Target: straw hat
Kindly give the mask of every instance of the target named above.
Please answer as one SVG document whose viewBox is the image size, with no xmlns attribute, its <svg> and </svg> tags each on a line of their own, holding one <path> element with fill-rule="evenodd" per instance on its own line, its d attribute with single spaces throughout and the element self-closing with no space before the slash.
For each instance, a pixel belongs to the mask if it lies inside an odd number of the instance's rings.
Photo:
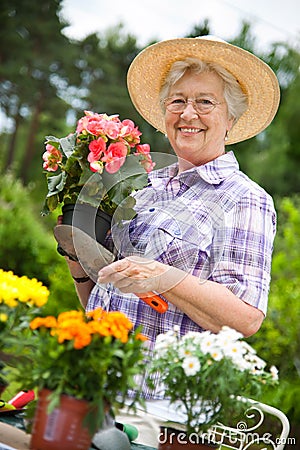
<svg viewBox="0 0 300 450">
<path fill-rule="evenodd" d="M 161 108 L 159 94 L 167 73 L 174 62 L 189 57 L 193 57 L 209 62 L 217 63 L 222 66 L 238 80 L 243 91 L 248 97 L 248 108 L 230 131 L 226 145 L 245 140 L 258 134 L 270 124 L 275 115 L 279 105 L 280 93 L 278 81 L 270 67 L 252 53 L 212 36 L 205 36 L 197 38 L 182 38 L 167 40 L 149 46 L 136 56 L 129 68 L 127 78 L 128 90 L 134 105 L 143 118 L 147 121 L 156 129 L 165 134 L 164 114 Z"/>
</svg>

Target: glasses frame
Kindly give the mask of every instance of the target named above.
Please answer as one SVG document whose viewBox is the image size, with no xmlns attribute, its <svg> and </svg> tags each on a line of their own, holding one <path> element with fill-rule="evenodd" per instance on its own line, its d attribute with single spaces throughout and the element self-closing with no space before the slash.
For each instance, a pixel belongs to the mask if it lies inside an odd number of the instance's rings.
<svg viewBox="0 0 300 450">
<path fill-rule="evenodd" d="M 170 105 L 171 107 L 176 105 L 180 106 L 182 105 L 174 104 L 166 104 L 168 100 L 179 98 L 178 99 L 181 97 L 172 96 L 174 97 L 167 97 L 163 102 L 165 109 L 172 113 L 177 114 L 182 114 L 185 110 L 187 108 L 188 104 L 192 104 L 193 107 L 197 114 L 202 115 L 206 115 L 212 112 L 216 107 L 217 106 L 226 103 L 225 101 L 221 102 L 214 101 L 210 100 L 212 104 L 210 109 L 207 111 L 203 112 L 198 109 L 198 106 L 196 102 L 198 99 L 194 99 L 186 98 L 188 99 L 181 98 L 184 102 L 182 110 L 176 111 L 169 109 Z"/>
</svg>

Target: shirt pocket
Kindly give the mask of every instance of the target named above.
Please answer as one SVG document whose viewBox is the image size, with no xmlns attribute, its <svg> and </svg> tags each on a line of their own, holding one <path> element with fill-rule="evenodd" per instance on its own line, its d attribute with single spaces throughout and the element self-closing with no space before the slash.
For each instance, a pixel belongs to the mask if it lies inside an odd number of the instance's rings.
<svg viewBox="0 0 300 450">
<path fill-rule="evenodd" d="M 196 274 L 200 272 L 208 260 L 210 255 L 211 241 L 211 234 L 208 227 L 203 226 L 201 230 L 194 226 L 188 224 L 181 226 L 171 221 L 164 221 L 153 231 L 145 249 L 145 258 L 154 259 L 168 265 L 176 267 L 188 273 Z"/>
</svg>

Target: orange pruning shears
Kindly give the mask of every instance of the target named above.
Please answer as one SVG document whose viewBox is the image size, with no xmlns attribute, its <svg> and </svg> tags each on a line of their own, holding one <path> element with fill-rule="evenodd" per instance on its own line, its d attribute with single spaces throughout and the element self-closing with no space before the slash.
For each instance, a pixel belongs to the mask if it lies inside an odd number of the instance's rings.
<svg viewBox="0 0 300 450">
<path fill-rule="evenodd" d="M 141 300 L 142 300 L 156 311 L 161 314 L 166 312 L 168 308 L 168 303 L 164 300 L 158 295 L 152 292 L 146 292 L 148 293 L 138 295 Z"/>
</svg>

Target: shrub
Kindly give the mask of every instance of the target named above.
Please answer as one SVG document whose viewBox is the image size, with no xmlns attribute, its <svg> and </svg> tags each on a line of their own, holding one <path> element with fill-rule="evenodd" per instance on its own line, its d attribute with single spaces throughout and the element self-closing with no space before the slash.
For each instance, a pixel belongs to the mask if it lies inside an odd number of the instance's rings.
<svg viewBox="0 0 300 450">
<path fill-rule="evenodd" d="M 13 175 L 8 173 L 1 176 L 0 181 L 0 267 L 5 270 L 12 270 L 15 274 L 20 276 L 25 275 L 31 278 L 35 277 L 48 287 L 50 291 L 49 304 L 48 308 L 53 308 L 57 311 L 78 307 L 79 303 L 75 291 L 73 283 L 64 259 L 56 252 L 56 242 L 51 231 L 47 227 L 31 199 L 30 190 L 22 185 L 19 180 L 14 179 Z"/>
</svg>

